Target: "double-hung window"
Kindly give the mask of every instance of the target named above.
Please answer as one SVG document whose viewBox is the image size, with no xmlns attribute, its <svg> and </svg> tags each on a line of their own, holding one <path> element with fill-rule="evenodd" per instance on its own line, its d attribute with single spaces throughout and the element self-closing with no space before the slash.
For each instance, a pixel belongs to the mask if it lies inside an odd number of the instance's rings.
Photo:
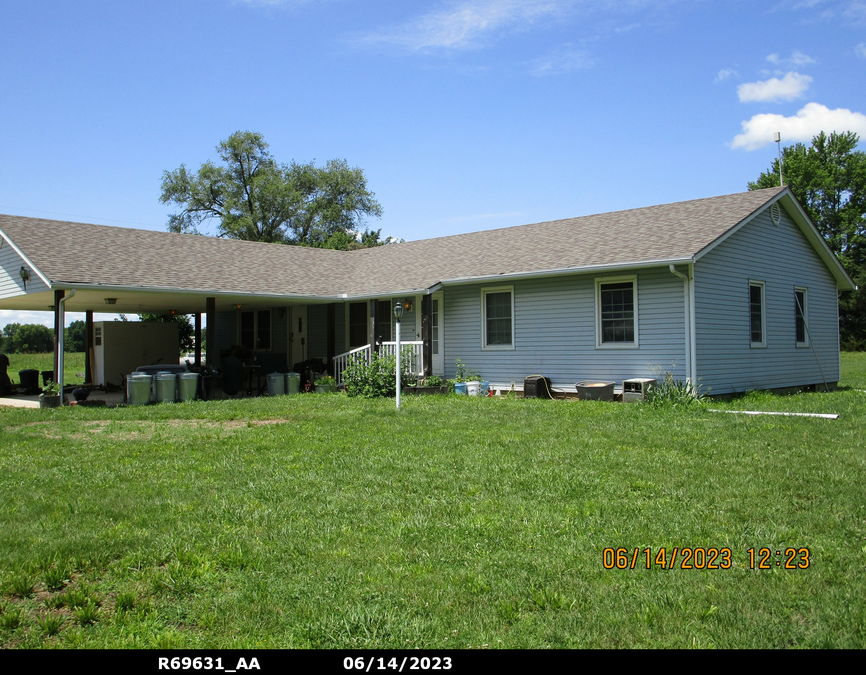
<svg viewBox="0 0 866 675">
<path fill-rule="evenodd" d="M 807 289 L 797 287 L 794 292 L 795 306 L 795 339 L 797 347 L 809 347 L 809 337 L 807 328 L 808 316 L 808 302 Z"/>
<path fill-rule="evenodd" d="M 625 348 L 639 346 L 638 331 L 637 276 L 596 279 L 596 347 L 606 347 Z"/>
<path fill-rule="evenodd" d="M 750 343 L 752 348 L 762 348 L 766 347 L 766 321 L 765 298 L 765 282 L 750 280 L 749 285 L 749 305 L 750 327 Z"/>
<path fill-rule="evenodd" d="M 492 350 L 514 349 L 514 316 L 513 287 L 482 288 L 482 348 Z"/>
</svg>

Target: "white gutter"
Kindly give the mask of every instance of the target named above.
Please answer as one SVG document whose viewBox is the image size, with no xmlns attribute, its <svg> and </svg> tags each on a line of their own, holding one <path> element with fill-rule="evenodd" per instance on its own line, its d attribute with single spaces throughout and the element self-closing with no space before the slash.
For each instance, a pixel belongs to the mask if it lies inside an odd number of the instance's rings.
<svg viewBox="0 0 866 675">
<path fill-rule="evenodd" d="M 64 385 L 64 349 L 65 327 L 65 302 L 76 294 L 76 290 L 72 289 L 59 300 L 58 309 L 59 326 L 57 367 L 58 371 L 55 378 L 60 388 L 61 405 L 65 404 L 65 398 L 63 389 Z"/>
</svg>

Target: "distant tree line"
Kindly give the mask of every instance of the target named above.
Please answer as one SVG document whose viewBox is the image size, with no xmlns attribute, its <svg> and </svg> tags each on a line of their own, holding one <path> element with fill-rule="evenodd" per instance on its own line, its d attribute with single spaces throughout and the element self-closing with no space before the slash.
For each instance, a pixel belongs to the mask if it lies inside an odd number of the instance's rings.
<svg viewBox="0 0 866 675">
<path fill-rule="evenodd" d="M 0 352 L 7 353 L 42 353 L 54 351 L 54 330 L 40 324 L 28 324 L 10 323 L 3 328 L 0 337 Z M 65 338 L 64 351 L 71 352 L 83 352 L 85 348 L 85 321 L 73 321 L 65 330 Z"/>
</svg>

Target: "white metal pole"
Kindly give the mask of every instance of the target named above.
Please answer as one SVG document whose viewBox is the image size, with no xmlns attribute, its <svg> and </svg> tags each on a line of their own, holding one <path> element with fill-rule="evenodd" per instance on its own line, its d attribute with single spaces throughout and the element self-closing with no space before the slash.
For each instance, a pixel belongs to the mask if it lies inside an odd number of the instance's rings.
<svg viewBox="0 0 866 675">
<path fill-rule="evenodd" d="M 396 409 L 399 410 L 401 406 L 401 326 L 401 322 L 398 317 L 396 320 Z"/>
</svg>

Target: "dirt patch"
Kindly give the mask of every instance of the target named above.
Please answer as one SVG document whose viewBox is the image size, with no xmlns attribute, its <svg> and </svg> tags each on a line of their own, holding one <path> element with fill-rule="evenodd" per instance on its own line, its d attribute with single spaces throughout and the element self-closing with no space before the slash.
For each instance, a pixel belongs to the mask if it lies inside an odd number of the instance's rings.
<svg viewBox="0 0 866 675">
<path fill-rule="evenodd" d="M 226 430 L 233 430 L 288 423 L 288 419 L 245 420 L 241 419 L 219 420 L 189 420 L 173 419 L 154 421 L 126 420 L 90 420 L 77 423 L 49 421 L 39 421 L 8 428 L 11 433 L 16 431 L 47 438 L 61 440 L 65 439 L 82 440 L 92 438 L 94 434 L 102 434 L 113 440 L 134 440 L 149 437 L 163 428 L 188 428 Z M 66 426 L 74 423 L 74 428 L 65 433 L 60 425 Z"/>
</svg>

